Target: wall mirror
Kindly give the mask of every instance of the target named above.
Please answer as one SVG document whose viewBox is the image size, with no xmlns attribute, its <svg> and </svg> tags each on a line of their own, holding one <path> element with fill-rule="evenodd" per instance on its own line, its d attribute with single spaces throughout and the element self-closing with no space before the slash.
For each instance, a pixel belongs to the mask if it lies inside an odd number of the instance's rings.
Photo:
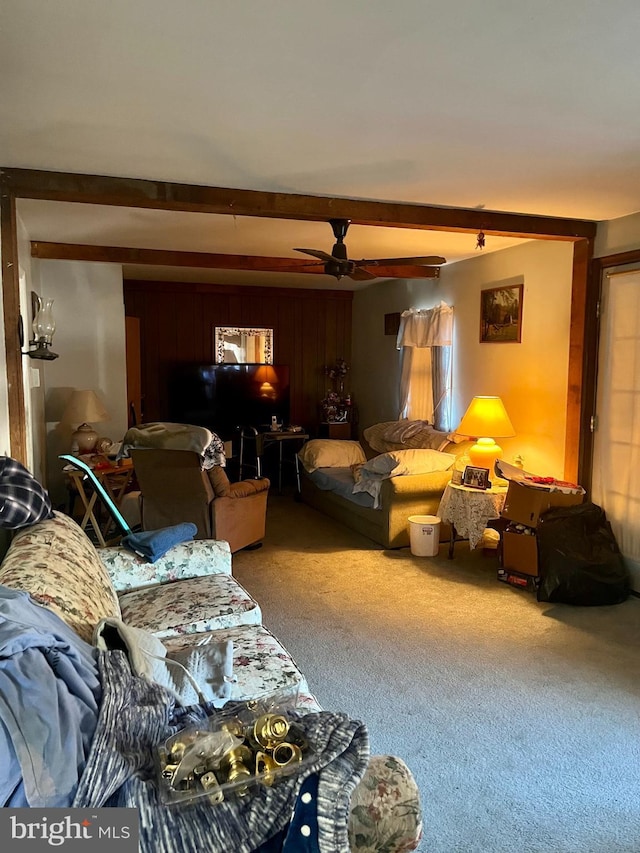
<svg viewBox="0 0 640 853">
<path fill-rule="evenodd" d="M 273 329 L 259 328 L 215 327 L 214 346 L 215 362 L 219 364 L 227 363 L 248 364 L 273 364 Z"/>
</svg>

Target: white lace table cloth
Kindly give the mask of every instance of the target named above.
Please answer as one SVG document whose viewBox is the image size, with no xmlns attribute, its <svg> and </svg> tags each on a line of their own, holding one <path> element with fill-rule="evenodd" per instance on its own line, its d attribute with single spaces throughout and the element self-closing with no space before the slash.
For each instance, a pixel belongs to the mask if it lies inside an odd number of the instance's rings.
<svg viewBox="0 0 640 853">
<path fill-rule="evenodd" d="M 471 550 L 476 548 L 481 539 L 487 524 L 488 520 L 499 517 L 505 501 L 507 489 L 503 487 L 494 487 L 488 490 L 479 490 L 449 483 L 446 487 L 438 508 L 437 515 L 443 521 L 453 525 L 457 534 L 469 540 Z"/>
</svg>

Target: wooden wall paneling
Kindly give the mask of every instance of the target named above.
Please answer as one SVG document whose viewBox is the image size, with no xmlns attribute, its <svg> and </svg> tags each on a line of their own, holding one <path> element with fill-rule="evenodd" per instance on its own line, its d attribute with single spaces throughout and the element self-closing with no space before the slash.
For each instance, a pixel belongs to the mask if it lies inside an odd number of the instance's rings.
<svg viewBox="0 0 640 853">
<path fill-rule="evenodd" d="M 201 295 L 201 312 L 193 318 L 194 326 L 198 331 L 199 353 L 196 359 L 204 362 L 215 363 L 215 328 L 233 325 L 229 318 L 229 298 L 215 294 L 205 293 Z"/>
<path fill-rule="evenodd" d="M 212 341 L 213 331 L 205 336 L 205 326 L 202 322 L 198 323 L 194 322 L 194 317 L 206 317 L 206 298 L 204 294 L 185 291 L 182 296 L 189 307 L 183 318 L 186 328 L 183 333 L 180 351 L 186 360 L 194 362 L 200 360 L 203 353 L 211 346 L 211 352 L 213 355 L 213 345 Z M 189 346 L 184 346 L 185 341 L 189 342 Z"/>
<path fill-rule="evenodd" d="M 175 357 L 175 352 L 170 349 L 170 341 L 162 341 L 163 318 L 172 313 L 165 293 L 160 293 L 156 299 L 147 299 L 145 303 L 144 330 L 146 334 L 144 343 L 146 357 L 143 363 L 146 367 L 146 374 L 142 375 L 145 383 L 146 411 L 145 418 L 147 422 L 152 422 L 167 419 L 167 415 L 163 414 L 161 390 L 162 372 L 162 363 L 172 361 Z"/>
<path fill-rule="evenodd" d="M 279 340 L 282 344 L 282 341 L 290 332 L 288 328 L 285 335 L 279 325 L 279 321 L 278 304 L 281 300 L 277 298 L 273 298 L 266 294 L 261 306 L 261 321 L 258 326 L 273 329 L 274 335 L 273 347 L 274 351 L 274 363 L 283 363 L 279 358 Z"/>
<path fill-rule="evenodd" d="M 329 367 L 334 364 L 337 358 L 341 356 L 339 334 L 339 315 L 337 302 L 331 302 L 326 305 L 324 316 L 324 340 L 323 367 Z M 330 379 L 325 375 L 325 382 L 328 383 L 327 387 L 330 387 Z"/>
<path fill-rule="evenodd" d="M 125 316 L 126 377 L 127 381 L 127 410 L 128 426 L 130 427 L 142 422 L 142 407 L 141 403 L 142 393 L 141 368 L 140 321 L 138 317 L 130 316 Z"/>
<path fill-rule="evenodd" d="M 258 288 L 253 289 L 164 282 L 158 283 L 125 281 L 125 303 L 127 313 L 140 317 L 143 357 L 143 383 L 146 421 L 168 419 L 168 385 L 171 368 L 175 363 L 189 361 L 214 362 L 213 333 L 215 325 L 263 326 L 274 329 L 274 357 L 276 362 L 290 365 L 291 420 L 315 432 L 318 421 L 318 405 L 329 387 L 323 367 L 342 355 L 349 361 L 352 293 Z"/>
<path fill-rule="evenodd" d="M 179 312 L 180 301 L 175 293 L 165 294 L 163 300 L 164 310 L 156 315 L 157 333 L 156 344 L 159 348 L 159 357 L 157 362 L 156 379 L 156 387 L 158 411 L 163 412 L 168 412 L 169 404 L 169 388 L 172 370 L 179 358 L 181 350 L 176 332 L 176 319 Z"/>
<path fill-rule="evenodd" d="M 237 326 L 241 327 L 245 325 L 244 307 L 246 295 L 239 293 L 231 293 L 225 301 L 227 308 L 227 319 L 225 323 L 216 323 L 216 325 L 227 325 L 233 327 Z"/>
<path fill-rule="evenodd" d="M 307 407 L 305 414 L 307 418 L 307 422 L 316 425 L 320 420 L 319 404 L 329 386 L 324 370 L 328 363 L 326 359 L 326 338 L 328 334 L 335 343 L 335 316 L 333 312 L 334 305 L 332 300 L 325 301 L 318 299 L 314 299 L 309 307 L 308 316 L 305 320 L 305 325 L 309 330 L 305 344 L 305 368 L 304 379 L 306 386 L 310 389 L 315 387 L 315 391 L 312 396 L 308 395 L 305 400 Z"/>
<path fill-rule="evenodd" d="M 289 366 L 291 404 L 290 409 L 290 419 L 292 423 L 306 426 L 302 413 L 300 402 L 301 394 L 303 387 L 300 353 L 300 319 L 301 301 L 294 299 L 281 299 L 276 301 L 277 311 L 277 317 L 274 323 L 274 336 L 275 361 Z"/>
</svg>

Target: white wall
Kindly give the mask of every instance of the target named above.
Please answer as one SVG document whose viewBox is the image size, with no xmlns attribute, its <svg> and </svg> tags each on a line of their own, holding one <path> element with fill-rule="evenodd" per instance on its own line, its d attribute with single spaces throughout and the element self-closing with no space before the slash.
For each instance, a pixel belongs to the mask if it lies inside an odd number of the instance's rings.
<svg viewBox="0 0 640 853">
<path fill-rule="evenodd" d="M 110 421 L 93 425 L 100 435 L 119 440 L 127 429 L 125 331 L 122 274 L 119 265 L 57 261 L 38 261 L 40 287 L 43 293 L 54 300 L 53 308 L 56 324 L 53 348 L 59 355 L 58 359 L 47 364 L 45 380 L 45 414 L 47 433 L 47 482 L 55 506 L 64 502 L 66 495 L 59 454 L 70 451 L 72 426 L 60 423 L 65 404 L 74 389 L 94 389 L 110 414 Z"/>
<path fill-rule="evenodd" d="M 594 245 L 594 257 L 601 257 L 613 254 L 640 249 L 640 212 L 613 220 L 599 222 Z"/>
<path fill-rule="evenodd" d="M 517 434 L 515 438 L 501 440 L 505 459 L 511 462 L 516 454 L 523 454 L 526 469 L 539 474 L 560 477 L 564 476 L 564 445 L 565 441 L 571 286 L 573 248 L 571 243 L 530 241 L 509 249 L 483 255 L 442 268 L 440 280 L 381 281 L 354 295 L 353 385 L 360 416 L 360 429 L 379 421 L 396 419 L 398 411 L 399 354 L 395 348 L 395 338 L 384 335 L 384 314 L 411 308 L 431 308 L 443 300 L 454 307 L 453 420 L 457 424 L 474 395 L 497 395 L 502 397 Z M 514 283 L 524 281 L 522 340 L 520 344 L 479 344 L 480 290 Z"/>
</svg>

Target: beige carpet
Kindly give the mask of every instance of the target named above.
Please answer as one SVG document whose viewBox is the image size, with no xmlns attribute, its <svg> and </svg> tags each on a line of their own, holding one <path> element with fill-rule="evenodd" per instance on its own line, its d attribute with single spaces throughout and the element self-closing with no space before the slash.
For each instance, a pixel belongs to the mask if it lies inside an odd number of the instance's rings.
<svg viewBox="0 0 640 853">
<path fill-rule="evenodd" d="M 437 558 L 413 557 L 408 548 L 389 552 L 286 495 L 270 497 L 267 535 L 263 549 L 234 555 L 234 573 L 262 605 L 265 623 L 292 653 L 322 705 L 363 720 L 369 728 L 373 752 L 398 754 L 412 767 L 422 793 L 426 832 L 420 851 L 479 853 L 612 853 L 640 851 L 640 602 L 636 597 L 614 607 L 579 608 L 538 603 L 533 595 L 496 582 L 496 562 L 459 542 L 454 560 L 448 561 L 444 544 Z"/>
</svg>

